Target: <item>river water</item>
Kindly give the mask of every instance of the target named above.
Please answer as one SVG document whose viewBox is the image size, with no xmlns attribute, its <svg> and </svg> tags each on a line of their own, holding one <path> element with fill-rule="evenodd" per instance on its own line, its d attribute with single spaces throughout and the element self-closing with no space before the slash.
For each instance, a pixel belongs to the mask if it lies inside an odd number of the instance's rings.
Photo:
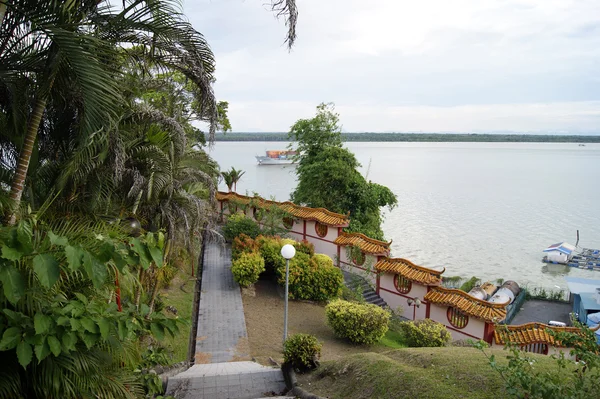
<svg viewBox="0 0 600 399">
<path fill-rule="evenodd" d="M 576 230 L 580 231 L 580 246 L 600 248 L 600 144 L 509 143 L 363 143 L 351 142 L 346 144 L 362 164 L 361 172 L 374 182 L 388 186 L 398 197 L 399 205 L 389 213 L 386 209 L 383 228 L 386 238 L 392 241 L 392 256 L 406 258 L 420 265 L 436 268 L 446 267 L 445 276 L 479 277 L 486 280 L 511 279 L 522 285 L 542 287 L 547 289 L 566 288 L 565 275 L 600 279 L 600 271 L 581 270 L 559 265 L 547 265 L 541 262 L 542 250 L 549 245 L 563 240 L 575 244 Z M 269 149 L 284 149 L 288 143 L 274 142 L 218 142 L 210 153 L 224 171 L 232 166 L 246 172 L 237 186 L 237 192 L 250 195 L 254 193 L 281 201 L 289 200 L 289 195 L 296 185 L 295 166 L 258 166 L 254 157 Z"/>
</svg>

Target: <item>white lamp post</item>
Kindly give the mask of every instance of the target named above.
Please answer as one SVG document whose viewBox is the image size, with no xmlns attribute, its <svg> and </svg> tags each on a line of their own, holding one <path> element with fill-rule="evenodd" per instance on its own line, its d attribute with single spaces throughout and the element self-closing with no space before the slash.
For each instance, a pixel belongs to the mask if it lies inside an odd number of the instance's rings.
<svg viewBox="0 0 600 399">
<path fill-rule="evenodd" d="M 288 291 L 289 269 L 289 260 L 295 256 L 296 251 L 293 245 L 287 244 L 282 247 L 281 251 L 281 255 L 286 259 L 286 277 L 285 282 L 284 317 L 284 322 L 283 343 L 285 344 L 287 338 L 288 314 Z"/>
</svg>

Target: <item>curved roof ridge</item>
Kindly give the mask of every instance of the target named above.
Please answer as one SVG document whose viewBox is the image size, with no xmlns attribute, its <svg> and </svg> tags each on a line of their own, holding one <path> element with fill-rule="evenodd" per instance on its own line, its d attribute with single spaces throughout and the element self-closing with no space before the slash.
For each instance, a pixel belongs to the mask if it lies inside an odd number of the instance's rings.
<svg viewBox="0 0 600 399">
<path fill-rule="evenodd" d="M 391 245 L 392 241 L 387 242 L 375 239 L 367 236 L 362 233 L 356 232 L 342 232 L 341 236 L 352 237 L 358 237 L 373 244 L 385 246 L 389 247 Z"/>
<path fill-rule="evenodd" d="M 427 267 L 414 264 L 413 262 L 407 259 L 403 258 L 387 258 L 386 260 L 390 262 L 401 262 L 406 263 L 411 267 L 421 271 L 428 272 L 433 274 L 437 274 L 439 276 L 445 272 L 445 267 L 440 271 L 441 270 L 432 269 Z"/>
<path fill-rule="evenodd" d="M 437 290 L 445 293 L 458 295 L 464 298 L 481 304 L 482 305 L 491 307 L 499 309 L 504 309 L 510 302 L 510 298 L 507 302 L 501 303 L 494 303 L 477 298 L 470 295 L 466 292 L 458 289 L 442 287 L 441 285 L 437 287 L 433 287 L 431 291 Z"/>
</svg>

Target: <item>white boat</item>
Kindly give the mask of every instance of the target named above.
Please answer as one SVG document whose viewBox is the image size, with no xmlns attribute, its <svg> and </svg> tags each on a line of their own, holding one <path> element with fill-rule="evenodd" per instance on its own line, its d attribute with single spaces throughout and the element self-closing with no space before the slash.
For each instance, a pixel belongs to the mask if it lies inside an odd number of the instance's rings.
<svg viewBox="0 0 600 399">
<path fill-rule="evenodd" d="M 256 156 L 257 161 L 259 165 L 274 165 L 291 164 L 295 163 L 294 157 L 298 152 L 291 150 L 267 150 L 265 156 Z"/>
</svg>

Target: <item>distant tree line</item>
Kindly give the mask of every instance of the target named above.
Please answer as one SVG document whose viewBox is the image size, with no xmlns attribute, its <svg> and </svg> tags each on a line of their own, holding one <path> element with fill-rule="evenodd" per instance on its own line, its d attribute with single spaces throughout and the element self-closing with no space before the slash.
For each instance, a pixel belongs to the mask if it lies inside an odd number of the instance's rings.
<svg viewBox="0 0 600 399">
<path fill-rule="evenodd" d="M 473 134 L 427 133 L 341 133 L 342 142 L 460 142 L 532 142 L 555 143 L 600 143 L 600 135 L 554 135 L 508 134 Z M 276 133 L 236 133 L 216 134 L 216 141 L 289 141 L 288 133 Z"/>
</svg>

